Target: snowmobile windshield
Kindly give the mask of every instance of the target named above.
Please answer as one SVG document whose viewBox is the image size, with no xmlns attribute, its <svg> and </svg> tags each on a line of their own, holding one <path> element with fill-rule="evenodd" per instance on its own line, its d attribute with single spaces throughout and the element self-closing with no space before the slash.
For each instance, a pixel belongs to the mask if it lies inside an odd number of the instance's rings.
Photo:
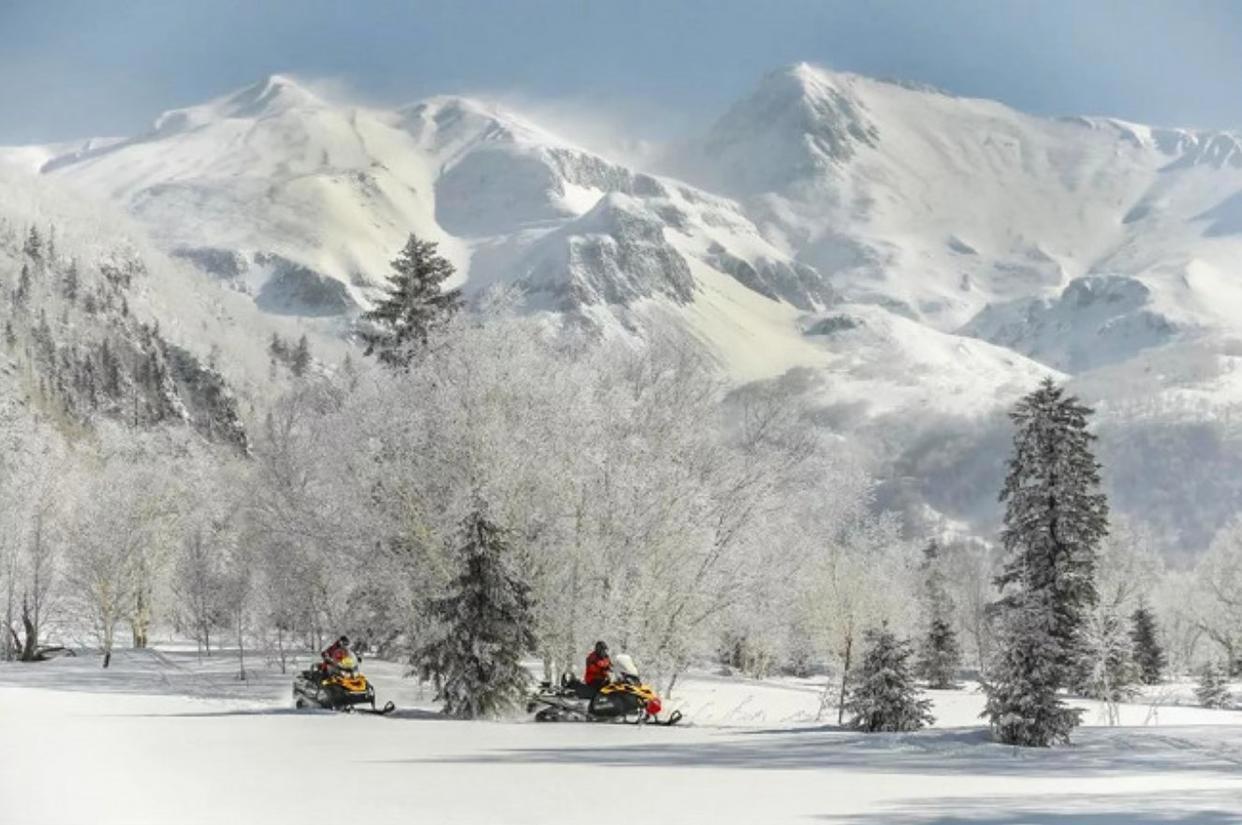
<svg viewBox="0 0 1242 825">
<path fill-rule="evenodd" d="M 612 657 L 611 660 L 615 670 L 620 674 L 633 677 L 638 678 L 639 674 L 636 666 L 631 656 L 625 653 L 621 653 Z"/>
<path fill-rule="evenodd" d="M 352 654 L 344 654 L 336 663 L 339 668 L 346 671 L 353 671 L 357 666 L 357 662 L 355 658 Z"/>
</svg>

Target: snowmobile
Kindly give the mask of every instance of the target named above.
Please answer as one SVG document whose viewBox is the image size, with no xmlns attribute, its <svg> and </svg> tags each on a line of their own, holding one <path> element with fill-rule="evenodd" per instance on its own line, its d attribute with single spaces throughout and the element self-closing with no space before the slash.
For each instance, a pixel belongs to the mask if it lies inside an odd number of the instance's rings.
<svg viewBox="0 0 1242 825">
<path fill-rule="evenodd" d="M 612 658 L 614 679 L 597 690 L 566 674 L 558 687 L 547 681 L 541 683 L 539 690 L 530 697 L 526 712 L 535 714 L 534 719 L 539 722 L 627 722 L 633 724 L 653 724 L 667 726 L 675 724 L 682 718 L 680 711 L 674 711 L 664 719 L 658 718 L 663 706 L 653 687 L 643 683 L 631 657 L 625 653 Z"/>
<path fill-rule="evenodd" d="M 293 697 L 297 708 L 315 707 L 353 712 L 358 705 L 370 705 L 359 712 L 386 714 L 396 709 L 394 703 L 389 702 L 377 710 L 374 688 L 359 669 L 359 660 L 351 653 L 331 662 L 325 662 L 299 673 L 293 682 Z"/>
</svg>

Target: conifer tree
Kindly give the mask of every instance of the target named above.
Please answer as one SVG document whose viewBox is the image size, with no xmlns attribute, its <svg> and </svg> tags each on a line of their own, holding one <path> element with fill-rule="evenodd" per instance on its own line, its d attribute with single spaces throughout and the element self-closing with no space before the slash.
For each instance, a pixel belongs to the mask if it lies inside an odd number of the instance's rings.
<svg viewBox="0 0 1242 825">
<path fill-rule="evenodd" d="M 462 522 L 463 545 L 459 551 L 461 569 L 447 596 L 434 602 L 430 611 L 442 626 L 443 636 L 413 652 L 411 662 L 424 679 L 433 679 L 445 714 L 462 719 L 495 715 L 522 701 L 530 678 L 520 658 L 535 647 L 533 606 L 527 583 L 513 570 L 505 532 L 477 509 Z"/>
<path fill-rule="evenodd" d="M 79 274 L 76 260 L 71 260 L 65 272 L 62 284 L 62 293 L 65 299 L 71 304 L 75 302 L 77 298 L 79 286 Z"/>
<path fill-rule="evenodd" d="M 845 706 L 846 711 L 851 714 L 850 726 L 868 732 L 917 730 L 934 721 L 929 709 L 932 702 L 919 696 L 919 691 L 909 662 L 912 652 L 908 643 L 899 639 L 885 626 L 879 630 L 868 631 L 864 636 L 865 650 L 857 672 L 853 678 Z"/>
<path fill-rule="evenodd" d="M 448 321 L 462 306 L 460 290 L 443 291 L 443 285 L 454 273 L 454 266 L 436 252 L 437 244 L 419 239 L 411 233 L 405 246 L 391 265 L 394 271 L 390 277 L 388 295 L 362 316 L 373 328 L 360 331 L 360 337 L 366 345 L 365 355 L 376 354 L 381 362 L 388 366 L 401 369 L 407 367 L 419 351 L 427 346 L 431 335 Z"/>
<path fill-rule="evenodd" d="M 956 672 L 961 660 L 961 650 L 952 621 L 953 603 L 944 584 L 944 574 L 940 564 L 940 547 L 933 540 L 925 550 L 924 570 L 925 574 L 925 609 L 927 621 L 926 633 L 920 646 L 917 667 L 918 675 L 925 680 L 930 689 L 950 689 L 954 687 Z"/>
<path fill-rule="evenodd" d="M 23 263 L 22 268 L 20 272 L 18 284 L 14 294 L 14 303 L 18 305 L 24 304 L 29 296 L 31 288 L 31 275 L 28 263 Z"/>
<path fill-rule="evenodd" d="M 1010 601 L 1001 619 L 998 655 L 989 668 L 988 681 L 985 685 L 987 701 L 984 713 L 996 738 L 1007 744 L 1036 747 L 1068 743 L 1071 732 L 1080 723 L 1081 711 L 1067 707 L 1058 695 L 1064 675 L 1058 661 L 1060 651 L 1059 643 L 1054 634 L 1054 615 L 1049 592 L 1028 592 L 1019 594 Z"/>
<path fill-rule="evenodd" d="M 1165 653 L 1159 642 L 1154 614 L 1146 605 L 1141 605 L 1132 615 L 1131 638 L 1135 661 L 1138 667 L 1142 683 L 1152 685 L 1160 683 L 1167 662 Z"/>
<path fill-rule="evenodd" d="M 43 242 L 41 236 L 36 227 L 31 226 L 24 244 L 23 249 L 24 254 L 31 259 L 37 261 L 41 261 L 43 257 Z"/>
<path fill-rule="evenodd" d="M 1232 706 L 1232 698 L 1222 670 L 1214 661 L 1209 661 L 1200 669 L 1199 680 L 1195 692 L 1201 706 L 1208 708 L 1227 708 Z"/>
<path fill-rule="evenodd" d="M 1066 739 L 1078 716 L 1061 707 L 1056 692 L 1081 679 L 1088 662 L 1086 622 L 1096 602 L 1095 569 L 1099 543 L 1107 531 L 1107 500 L 1100 490 L 1099 466 L 1090 448 L 1095 437 L 1086 428 L 1091 410 L 1047 379 L 1037 389 L 1019 401 L 1010 415 L 1016 427 L 1008 474 L 1000 498 L 1006 506 L 1002 542 L 1008 556 L 997 582 L 1003 593 L 998 606 L 1003 624 L 1003 647 L 995 672 L 989 675 L 987 716 L 1002 741 L 1027 745 L 1046 745 Z"/>
<path fill-rule="evenodd" d="M 289 358 L 290 369 L 294 375 L 300 377 L 306 374 L 310 367 L 312 360 L 307 336 L 304 333 L 300 338 L 295 348 Z"/>
</svg>

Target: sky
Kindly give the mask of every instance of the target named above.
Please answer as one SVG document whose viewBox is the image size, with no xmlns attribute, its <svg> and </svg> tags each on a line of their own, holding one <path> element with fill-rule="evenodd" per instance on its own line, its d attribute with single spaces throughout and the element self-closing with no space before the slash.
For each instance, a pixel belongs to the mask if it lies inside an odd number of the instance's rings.
<svg viewBox="0 0 1242 825">
<path fill-rule="evenodd" d="M 1160 125 L 1242 129 L 1242 3 L 1229 0 L 966 0 L 841 2 L 828 0 L 259 0 L 0 0 L 0 145 L 140 133 L 161 111 L 204 101 L 279 71 L 328 85 L 338 93 L 375 103 L 400 103 L 443 92 L 486 95 L 594 118 L 604 125 L 624 124 L 636 135 L 661 140 L 703 128 L 772 69 L 803 60 L 835 69 L 928 83 L 958 94 L 995 98 L 1036 114 L 1101 114 Z"/>
</svg>

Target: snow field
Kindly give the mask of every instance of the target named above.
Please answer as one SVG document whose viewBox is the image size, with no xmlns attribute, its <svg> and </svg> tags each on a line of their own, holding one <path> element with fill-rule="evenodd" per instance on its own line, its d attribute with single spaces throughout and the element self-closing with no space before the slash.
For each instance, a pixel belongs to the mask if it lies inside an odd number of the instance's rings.
<svg viewBox="0 0 1242 825">
<path fill-rule="evenodd" d="M 0 751 L 0 795 L 4 825 L 161 825 L 228 822 L 285 823 L 333 816 L 380 825 L 384 823 L 547 823 L 598 810 L 601 818 L 648 823 L 985 823 L 1049 823 L 1087 825 L 1157 822 L 1207 824 L 1242 822 L 1242 713 L 1165 706 L 1156 726 L 1098 727 L 1090 712 L 1071 749 L 1023 750 L 993 744 L 975 719 L 982 700 L 972 688 L 934 693 L 937 728 L 915 734 L 863 735 L 813 723 L 820 687 L 814 680 L 755 680 L 700 674 L 682 680 L 675 701 L 693 723 L 669 729 L 623 726 L 449 721 L 432 714 L 429 697 L 392 662 L 364 661 L 382 699 L 395 698 L 401 710 L 387 719 L 291 709 L 287 678 L 256 656 L 248 685 L 233 679 L 236 659 L 220 653 L 201 664 L 185 649 L 142 654 L 119 652 L 110 671 L 101 671 L 93 655 L 29 666 L 0 665 L 0 730 L 9 746 Z M 1127 724 L 1147 711 L 1138 704 L 1122 708 Z"/>
</svg>

